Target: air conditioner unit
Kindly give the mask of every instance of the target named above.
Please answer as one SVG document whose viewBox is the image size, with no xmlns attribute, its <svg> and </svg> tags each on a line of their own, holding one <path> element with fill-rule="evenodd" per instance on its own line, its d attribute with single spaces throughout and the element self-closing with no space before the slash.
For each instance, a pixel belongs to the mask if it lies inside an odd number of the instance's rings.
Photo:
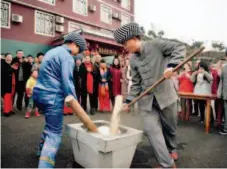
<svg viewBox="0 0 227 169">
<path fill-rule="evenodd" d="M 58 16 L 56 16 L 56 23 L 58 23 L 63 24 L 64 22 L 64 17 Z"/>
<path fill-rule="evenodd" d="M 16 14 L 12 14 L 12 20 L 13 22 L 22 23 L 23 21 L 23 16 Z"/>
<path fill-rule="evenodd" d="M 62 32 L 60 33 L 64 32 L 64 26 L 60 25 L 56 25 L 56 32 Z"/>
<path fill-rule="evenodd" d="M 113 13 L 113 18 L 118 19 L 120 18 L 120 15 L 117 13 Z"/>
<path fill-rule="evenodd" d="M 97 11 L 96 10 L 96 6 L 94 5 L 89 5 L 89 10 L 93 12 Z"/>
</svg>

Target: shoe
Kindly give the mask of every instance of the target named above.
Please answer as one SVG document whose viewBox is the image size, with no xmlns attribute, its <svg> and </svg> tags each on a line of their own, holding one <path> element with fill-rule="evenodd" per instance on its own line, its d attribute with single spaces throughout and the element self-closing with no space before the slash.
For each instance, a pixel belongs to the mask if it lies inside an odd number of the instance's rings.
<svg viewBox="0 0 227 169">
<path fill-rule="evenodd" d="M 22 108 L 17 108 L 18 111 L 22 111 Z"/>
<path fill-rule="evenodd" d="M 179 160 L 178 159 L 178 153 L 177 152 L 173 152 L 171 153 L 170 154 L 170 155 L 174 160 L 175 161 Z"/>
<path fill-rule="evenodd" d="M 223 135 L 227 135 L 227 132 L 223 130 L 222 130 L 218 132 L 220 133 L 219 134 Z"/>
<path fill-rule="evenodd" d="M 190 115 L 194 116 L 198 116 L 198 113 L 193 113 Z"/>
<path fill-rule="evenodd" d="M 30 118 L 30 113 L 28 112 L 26 112 L 25 117 L 26 119 Z"/>
<path fill-rule="evenodd" d="M 4 117 L 9 117 L 10 115 L 10 113 L 3 113 L 4 115 Z"/>
<path fill-rule="evenodd" d="M 69 112 L 66 114 L 70 115 L 73 115 L 73 112 Z"/>
<path fill-rule="evenodd" d="M 15 113 L 15 111 L 11 111 L 10 114 L 14 115 Z"/>
<path fill-rule="evenodd" d="M 90 112 L 91 115 L 95 115 L 95 109 L 93 107 Z"/>
<path fill-rule="evenodd" d="M 35 116 L 37 117 L 41 117 L 40 116 L 39 112 L 35 112 Z"/>
</svg>

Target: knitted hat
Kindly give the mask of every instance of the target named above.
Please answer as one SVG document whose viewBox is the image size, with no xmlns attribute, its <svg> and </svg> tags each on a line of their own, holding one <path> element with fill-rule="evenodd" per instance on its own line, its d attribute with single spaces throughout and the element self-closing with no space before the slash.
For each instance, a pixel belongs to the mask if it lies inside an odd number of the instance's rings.
<svg viewBox="0 0 227 169">
<path fill-rule="evenodd" d="M 143 34 L 138 24 L 136 23 L 129 23 L 117 29 L 114 33 L 114 37 L 117 43 L 122 44 L 126 42 L 128 40 L 133 38 L 134 37 L 139 36 Z"/>
<path fill-rule="evenodd" d="M 79 48 L 79 53 L 82 53 L 86 48 L 86 42 L 84 38 L 79 34 L 74 32 L 69 33 L 65 38 L 64 40 L 65 44 L 67 42 L 74 42 Z"/>
</svg>

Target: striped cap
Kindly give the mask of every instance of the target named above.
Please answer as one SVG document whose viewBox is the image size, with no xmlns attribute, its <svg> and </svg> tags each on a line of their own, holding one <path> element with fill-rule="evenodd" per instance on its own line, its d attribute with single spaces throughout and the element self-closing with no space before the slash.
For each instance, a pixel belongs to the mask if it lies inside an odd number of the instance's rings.
<svg viewBox="0 0 227 169">
<path fill-rule="evenodd" d="M 132 38 L 137 36 L 142 35 L 142 32 L 138 24 L 136 23 L 129 23 L 117 29 L 114 33 L 114 37 L 117 43 L 122 44 L 128 40 Z"/>
<path fill-rule="evenodd" d="M 84 38 L 79 34 L 74 32 L 69 33 L 66 37 L 65 36 L 64 42 L 69 41 L 71 41 L 75 43 L 79 48 L 79 53 L 82 53 L 86 48 L 86 42 Z"/>
</svg>

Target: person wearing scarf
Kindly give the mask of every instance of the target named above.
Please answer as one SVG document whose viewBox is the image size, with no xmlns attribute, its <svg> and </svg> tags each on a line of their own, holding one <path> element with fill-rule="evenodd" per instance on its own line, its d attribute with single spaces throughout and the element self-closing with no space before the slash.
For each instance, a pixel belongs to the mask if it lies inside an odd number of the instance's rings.
<svg viewBox="0 0 227 169">
<path fill-rule="evenodd" d="M 113 61 L 113 63 L 110 69 L 110 70 L 112 77 L 112 82 L 113 94 L 111 98 L 112 103 L 114 106 L 115 102 L 115 98 L 117 95 L 121 95 L 121 84 L 122 74 L 121 70 L 120 61 L 118 58 L 115 58 Z"/>
<path fill-rule="evenodd" d="M 93 70 L 93 64 L 92 64 L 90 56 L 89 55 L 85 57 L 85 61 L 84 64 L 86 69 L 87 75 L 86 80 L 87 80 L 86 82 L 87 94 L 89 94 L 90 108 L 90 114 L 93 115 L 94 115 L 95 111 L 94 98 L 95 100 L 93 93 L 94 95 L 94 85 Z"/>
<path fill-rule="evenodd" d="M 129 80 L 127 76 L 128 74 L 128 72 L 130 68 L 129 67 L 129 60 L 128 57 L 125 61 L 125 67 L 121 69 L 122 71 L 122 87 L 121 85 L 122 92 L 121 90 L 123 97 L 124 102 L 127 97 L 128 93 L 129 89 L 128 91 L 129 86 L 129 82 L 130 78 Z"/>
<path fill-rule="evenodd" d="M 99 111 L 103 112 L 104 111 L 109 112 L 111 111 L 110 102 L 111 85 L 111 74 L 106 65 L 105 60 L 102 59 L 100 63 L 99 76 L 99 81 L 100 79 L 99 86 Z"/>
<path fill-rule="evenodd" d="M 97 112 L 98 109 L 98 94 L 99 84 L 99 80 L 97 76 L 99 71 L 101 58 L 102 58 L 101 55 L 100 56 L 98 52 L 96 52 L 94 57 L 95 57 L 94 69 L 93 73 L 94 77 L 93 75 L 94 79 L 94 88 L 93 92 L 94 100 L 94 107 Z"/>
</svg>

